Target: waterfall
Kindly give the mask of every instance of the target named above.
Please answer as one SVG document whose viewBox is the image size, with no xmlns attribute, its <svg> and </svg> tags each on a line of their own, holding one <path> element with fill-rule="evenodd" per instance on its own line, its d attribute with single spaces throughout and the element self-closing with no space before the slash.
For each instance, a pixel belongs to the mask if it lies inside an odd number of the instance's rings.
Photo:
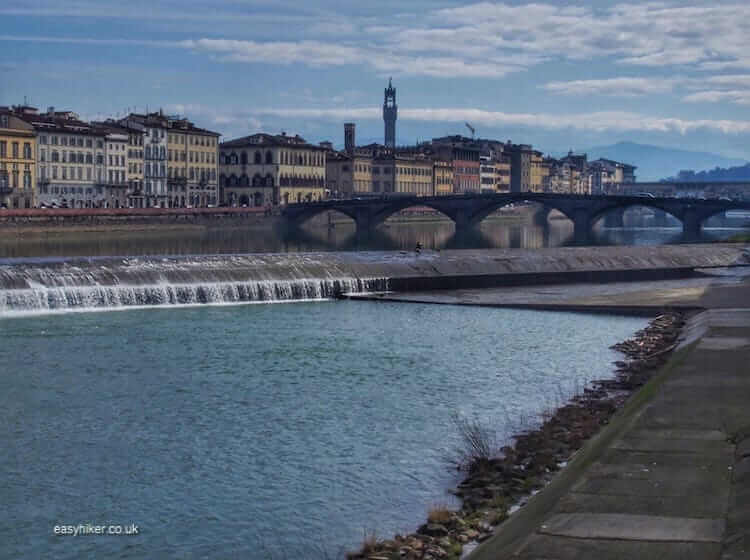
<svg viewBox="0 0 750 560">
<path fill-rule="evenodd" d="M 181 257 L 137 259 L 102 259 L 6 264 L 0 265 L 0 316 L 21 313 L 118 309 L 133 307 L 318 300 L 331 298 L 340 294 L 384 291 L 388 289 L 387 277 L 362 277 L 329 262 L 321 262 L 302 256 L 230 256 L 226 257 Z"/>
</svg>

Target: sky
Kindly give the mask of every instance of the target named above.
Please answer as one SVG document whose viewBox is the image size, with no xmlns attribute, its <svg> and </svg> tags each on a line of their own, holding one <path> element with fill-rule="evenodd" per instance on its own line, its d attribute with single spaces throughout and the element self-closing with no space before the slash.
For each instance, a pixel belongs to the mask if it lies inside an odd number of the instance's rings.
<svg viewBox="0 0 750 560">
<path fill-rule="evenodd" d="M 336 1 L 332 0 L 128 0 L 2 0 L 0 8 L 0 106 L 28 102 L 38 107 L 72 110 L 89 119 L 162 108 L 167 114 L 180 114 L 231 139 L 260 131 L 298 133 L 311 142 L 326 140 L 343 145 L 343 122 L 356 122 L 358 144 L 383 140 L 382 92 L 391 76 L 398 92 L 397 142 L 405 144 L 448 134 L 467 134 L 466 121 L 483 137 L 531 144 L 552 153 L 626 141 L 713 152 L 750 160 L 750 3 L 712 1 L 648 2 L 558 2 L 553 0 L 490 2 L 435 0 Z"/>
</svg>

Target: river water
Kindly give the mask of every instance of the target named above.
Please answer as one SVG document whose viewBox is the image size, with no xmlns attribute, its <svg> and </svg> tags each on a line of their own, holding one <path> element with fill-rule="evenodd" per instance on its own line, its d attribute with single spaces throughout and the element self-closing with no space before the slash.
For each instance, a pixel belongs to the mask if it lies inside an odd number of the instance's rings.
<svg viewBox="0 0 750 560">
<path fill-rule="evenodd" d="M 279 231 L 269 227 L 224 228 L 171 230 L 167 229 L 99 232 L 49 232 L 0 235 L 0 257 L 71 256 L 210 254 L 273 252 L 277 253 L 319 251 L 386 250 L 413 250 L 417 243 L 428 249 L 537 248 L 571 245 L 573 240 L 572 222 L 562 219 L 551 220 L 545 227 L 522 221 L 502 219 L 484 221 L 479 229 L 457 233 L 451 222 L 404 223 L 390 222 L 368 234 L 358 236 L 353 224 L 338 223 L 333 227 L 304 228 L 296 231 Z M 682 234 L 679 224 L 666 227 L 596 228 L 592 242 L 601 245 L 651 245 L 681 242 Z M 707 241 L 729 237 L 741 229 L 706 228 L 702 233 L 702 240 Z"/>
<path fill-rule="evenodd" d="M 431 506 L 453 503 L 448 491 L 458 480 L 445 461 L 459 442 L 451 417 L 455 412 L 494 423 L 500 442 L 593 379 L 609 376 L 617 354 L 607 348 L 644 325 L 642 319 L 443 306 L 338 301 L 334 302 L 192 307 L 0 318 L 3 389 L 0 393 L 0 504 L 0 558 L 324 558 L 357 546 L 367 530 L 384 537 L 415 529 Z M 54 525 L 138 524 L 138 536 L 54 536 Z"/>
</svg>

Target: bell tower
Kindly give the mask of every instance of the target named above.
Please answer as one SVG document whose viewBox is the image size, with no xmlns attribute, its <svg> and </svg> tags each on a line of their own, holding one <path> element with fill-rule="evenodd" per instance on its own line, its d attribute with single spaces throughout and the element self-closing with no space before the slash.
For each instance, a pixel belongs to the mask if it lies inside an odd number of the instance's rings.
<svg viewBox="0 0 750 560">
<path fill-rule="evenodd" d="M 397 115 L 396 94 L 396 90 L 392 85 L 392 79 L 389 78 L 389 82 L 388 86 L 384 91 L 383 117 L 385 125 L 384 144 L 387 148 L 395 148 L 396 140 L 396 134 L 395 134 Z"/>
</svg>

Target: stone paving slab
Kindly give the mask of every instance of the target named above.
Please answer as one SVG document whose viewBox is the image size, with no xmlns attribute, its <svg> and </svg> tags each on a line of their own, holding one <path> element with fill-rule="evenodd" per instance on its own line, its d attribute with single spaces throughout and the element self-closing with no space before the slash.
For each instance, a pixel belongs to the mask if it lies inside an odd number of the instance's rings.
<svg viewBox="0 0 750 560">
<path fill-rule="evenodd" d="M 567 513 L 553 515 L 544 522 L 538 532 L 544 534 L 586 539 L 609 539 L 670 542 L 703 542 L 716 543 L 721 542 L 725 527 L 725 519 L 697 519 L 681 517 L 669 517 L 612 513 Z"/>
<path fill-rule="evenodd" d="M 707 542 L 682 542 L 678 543 L 616 540 L 582 539 L 535 534 L 527 542 L 521 551 L 511 556 L 497 556 L 498 559 L 539 560 L 545 559 L 556 560 L 633 560 L 655 559 L 662 560 L 694 560 L 719 559 L 722 544 Z"/>
<path fill-rule="evenodd" d="M 590 494 L 578 492 L 569 492 L 556 504 L 555 511 L 561 513 L 572 513 L 584 511 L 591 513 L 613 513 L 640 514 L 646 512 L 656 515 L 680 517 L 688 510 L 692 518 L 717 518 L 724 514 L 726 507 L 726 494 L 720 495 L 713 494 L 702 496 L 694 495 L 672 496 L 650 496 L 596 493 Z"/>
</svg>

